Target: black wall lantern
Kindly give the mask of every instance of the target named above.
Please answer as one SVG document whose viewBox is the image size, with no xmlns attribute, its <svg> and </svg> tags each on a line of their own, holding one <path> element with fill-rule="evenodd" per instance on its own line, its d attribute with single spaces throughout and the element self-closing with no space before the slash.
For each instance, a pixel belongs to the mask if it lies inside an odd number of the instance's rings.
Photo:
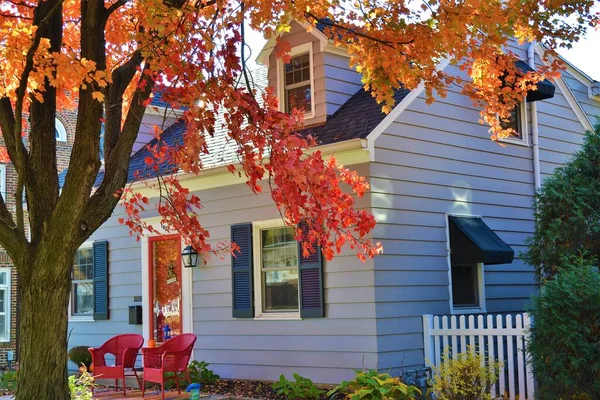
<svg viewBox="0 0 600 400">
<path fill-rule="evenodd" d="M 184 249 L 182 253 L 183 264 L 185 268 L 191 268 L 196 267 L 198 258 L 198 253 L 191 245 L 187 245 Z"/>
</svg>

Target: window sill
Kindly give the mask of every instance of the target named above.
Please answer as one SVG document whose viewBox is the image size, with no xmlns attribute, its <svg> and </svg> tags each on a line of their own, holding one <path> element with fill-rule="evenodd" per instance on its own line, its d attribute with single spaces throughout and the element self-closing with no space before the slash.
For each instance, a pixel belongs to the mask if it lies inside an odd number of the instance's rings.
<svg viewBox="0 0 600 400">
<path fill-rule="evenodd" d="M 94 322 L 93 316 L 69 316 L 68 321 L 69 322 Z"/>
<path fill-rule="evenodd" d="M 278 320 L 302 320 L 299 313 L 265 313 L 263 314 L 258 315 L 253 319 L 256 320 L 271 320 L 269 321 Z"/>
<path fill-rule="evenodd" d="M 497 140 L 501 143 L 508 144 L 517 145 L 525 147 L 530 147 L 529 143 L 526 142 L 518 139 L 505 138 L 503 139 L 499 139 Z"/>
<path fill-rule="evenodd" d="M 488 312 L 484 309 L 480 308 L 453 308 L 452 313 L 452 315 L 473 314 L 484 314 Z"/>
</svg>

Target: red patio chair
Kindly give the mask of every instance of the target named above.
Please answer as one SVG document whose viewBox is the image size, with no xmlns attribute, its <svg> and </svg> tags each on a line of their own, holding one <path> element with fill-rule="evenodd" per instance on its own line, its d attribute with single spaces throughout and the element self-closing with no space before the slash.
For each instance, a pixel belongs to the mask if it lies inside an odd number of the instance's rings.
<svg viewBox="0 0 600 400">
<path fill-rule="evenodd" d="M 158 347 L 154 348 L 142 348 L 143 358 L 142 397 L 144 397 L 146 380 L 147 381 L 161 384 L 162 399 L 164 399 L 164 384 L 166 380 L 175 379 L 178 391 L 181 394 L 180 381 L 179 373 L 184 373 L 188 383 L 190 380 L 187 368 L 196 339 L 196 335 L 188 333 L 176 336 L 168 340 Z M 165 377 L 168 372 L 173 373 L 173 376 Z"/>
<path fill-rule="evenodd" d="M 144 340 L 142 336 L 137 334 L 124 334 L 115 336 L 108 340 L 100 348 L 90 348 L 89 351 L 91 353 L 93 370 L 94 375 L 102 379 L 115 379 L 115 388 L 118 388 L 118 379 L 122 379 L 123 383 L 123 393 L 126 397 L 126 385 L 125 376 L 135 376 L 140 386 L 142 385 L 135 369 L 135 362 L 139 351 L 143 344 Z M 115 365 L 106 365 L 105 354 L 112 354 L 115 358 Z M 134 374 L 125 374 L 132 371 Z"/>
</svg>

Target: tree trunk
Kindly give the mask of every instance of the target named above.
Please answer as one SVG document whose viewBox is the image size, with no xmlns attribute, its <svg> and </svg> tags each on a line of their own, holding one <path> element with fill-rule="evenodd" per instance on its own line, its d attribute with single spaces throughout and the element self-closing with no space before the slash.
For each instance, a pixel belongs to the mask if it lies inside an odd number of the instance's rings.
<svg viewBox="0 0 600 400">
<path fill-rule="evenodd" d="M 23 271 L 19 286 L 20 307 L 19 346 L 19 378 L 15 400 L 70 400 L 67 377 L 67 339 L 68 305 L 70 289 L 70 268 L 66 268 L 64 262 L 45 260 L 36 261 L 35 265 L 19 269 Z"/>
</svg>

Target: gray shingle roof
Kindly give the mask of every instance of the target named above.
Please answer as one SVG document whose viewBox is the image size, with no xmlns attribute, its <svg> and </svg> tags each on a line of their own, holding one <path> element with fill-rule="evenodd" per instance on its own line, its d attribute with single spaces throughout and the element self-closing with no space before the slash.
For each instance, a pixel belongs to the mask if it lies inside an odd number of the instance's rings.
<svg viewBox="0 0 600 400">
<path fill-rule="evenodd" d="M 318 144 L 326 144 L 360 138 L 365 138 L 386 116 L 370 93 L 361 88 L 322 125 L 309 127 L 298 132 L 304 135 L 312 135 L 316 140 Z M 214 136 L 205 137 L 210 154 L 202 154 L 201 159 L 204 168 L 210 168 L 237 162 L 237 145 L 229 136 L 223 125 L 224 121 L 222 113 L 217 118 Z M 136 171 L 142 172 L 141 178 L 153 176 L 150 172 L 143 172 L 146 167 L 145 160 L 150 154 L 145 145 L 130 158 L 128 181 L 132 181 Z M 185 123 L 180 120 L 166 129 L 161 136 L 160 140 L 170 146 L 182 143 L 185 132 Z M 259 89 L 267 86 L 267 71 L 265 67 L 252 72 L 253 84 Z M 396 90 L 394 97 L 397 104 L 410 92 L 406 90 Z M 166 164 L 161 166 L 161 173 L 169 173 L 176 171 L 176 166 Z M 101 169 L 96 180 L 96 185 L 101 183 L 104 173 Z M 59 175 L 59 184 L 63 186 L 66 170 Z M 158 143 L 157 138 L 148 143 L 152 145 Z"/>
</svg>

